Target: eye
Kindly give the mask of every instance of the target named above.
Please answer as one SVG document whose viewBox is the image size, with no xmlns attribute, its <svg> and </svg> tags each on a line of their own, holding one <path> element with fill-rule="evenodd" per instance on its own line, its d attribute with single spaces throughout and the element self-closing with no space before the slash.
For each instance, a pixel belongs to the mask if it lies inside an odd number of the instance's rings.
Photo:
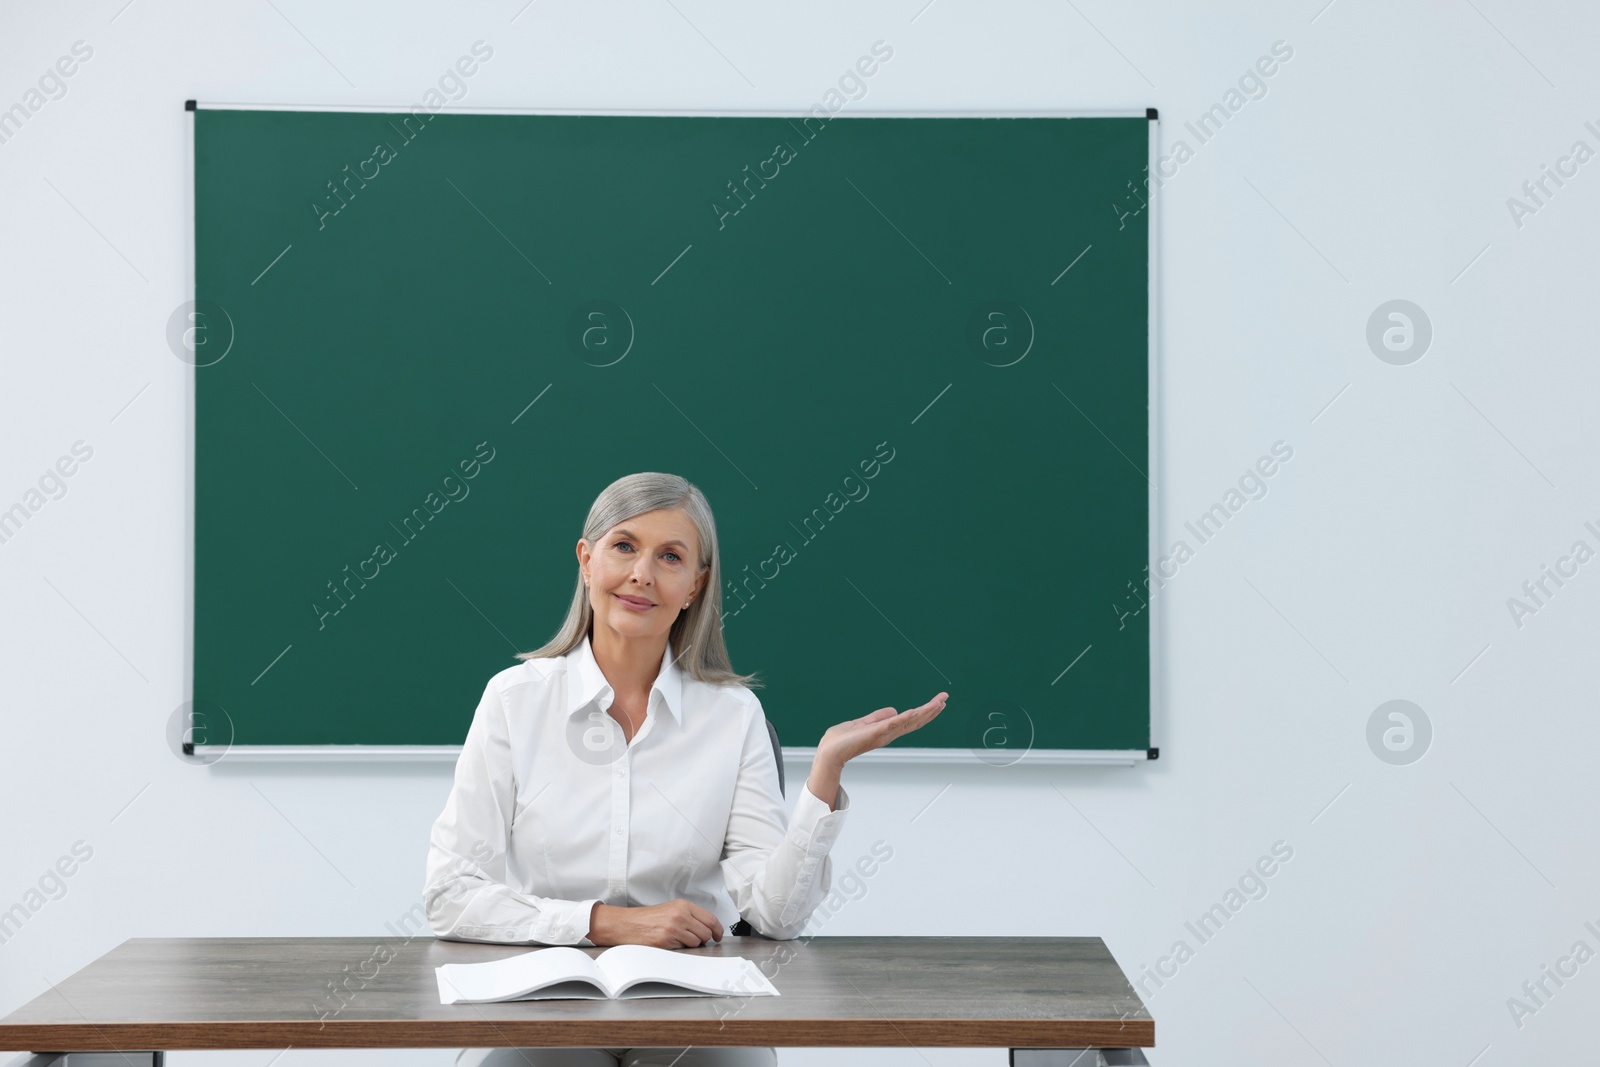
<svg viewBox="0 0 1600 1067">
<path fill-rule="evenodd" d="M 620 539 L 615 542 L 613 547 L 620 550 L 626 546 L 630 551 L 632 547 L 630 542 Z M 679 563 L 683 562 L 683 558 L 674 550 L 666 550 L 666 555 L 673 557 L 673 561 Z"/>
</svg>

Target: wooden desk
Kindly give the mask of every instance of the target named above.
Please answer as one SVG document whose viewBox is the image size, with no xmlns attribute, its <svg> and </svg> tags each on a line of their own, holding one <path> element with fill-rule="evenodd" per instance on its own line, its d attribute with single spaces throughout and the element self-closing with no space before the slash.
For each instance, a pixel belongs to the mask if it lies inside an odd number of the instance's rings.
<svg viewBox="0 0 1600 1067">
<path fill-rule="evenodd" d="M 932 1046 L 1133 1050 L 1078 1059 L 1077 1063 L 1145 1063 L 1137 1048 L 1154 1046 L 1154 1022 L 1099 938 L 819 937 L 784 942 L 746 936 L 692 951 L 703 956 L 741 955 L 756 962 L 780 990 L 780 997 L 518 1002 L 446 1006 L 439 1003 L 434 967 L 504 958 L 530 948 L 381 936 L 369 938 L 221 938 L 129 940 L 0 1021 L 0 1049 L 67 1051 L 208 1049 L 748 1045 L 793 1046 Z M 1069 1056 L 1013 1055 L 1017 1063 L 1073 1062 Z"/>
</svg>

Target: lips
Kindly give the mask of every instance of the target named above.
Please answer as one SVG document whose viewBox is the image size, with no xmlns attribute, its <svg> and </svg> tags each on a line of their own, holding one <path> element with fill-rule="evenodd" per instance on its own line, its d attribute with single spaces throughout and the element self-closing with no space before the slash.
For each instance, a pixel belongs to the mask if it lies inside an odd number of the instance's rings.
<svg viewBox="0 0 1600 1067">
<path fill-rule="evenodd" d="M 652 602 L 642 598 L 617 594 L 618 599 L 629 606 L 642 609 L 654 606 Z"/>
</svg>

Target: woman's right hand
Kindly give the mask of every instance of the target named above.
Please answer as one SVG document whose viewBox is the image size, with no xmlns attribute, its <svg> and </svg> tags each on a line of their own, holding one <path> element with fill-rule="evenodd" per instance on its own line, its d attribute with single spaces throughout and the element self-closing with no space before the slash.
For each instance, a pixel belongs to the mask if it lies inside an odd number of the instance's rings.
<svg viewBox="0 0 1600 1067">
<path fill-rule="evenodd" d="M 721 941 L 724 929 L 715 915 L 700 906 L 681 898 L 659 905 L 639 907 L 614 906 L 598 903 L 592 907 L 588 939 L 597 946 L 638 944 L 670 949 L 699 946 L 711 941 Z"/>
</svg>

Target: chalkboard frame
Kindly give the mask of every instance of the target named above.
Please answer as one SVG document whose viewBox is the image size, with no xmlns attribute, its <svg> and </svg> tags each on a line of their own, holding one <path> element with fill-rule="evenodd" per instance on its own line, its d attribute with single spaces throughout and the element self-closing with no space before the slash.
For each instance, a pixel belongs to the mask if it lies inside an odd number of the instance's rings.
<svg viewBox="0 0 1600 1067">
<path fill-rule="evenodd" d="M 185 390 L 184 699 L 167 730 L 182 758 L 223 769 L 226 764 L 317 763 L 379 763 L 454 764 L 461 750 L 461 745 L 238 745 L 210 742 L 194 719 L 196 368 L 191 365 L 183 380 Z M 1148 504 L 1147 575 L 1156 569 L 1161 521 L 1158 489 L 1162 464 L 1159 397 L 1161 393 L 1160 178 L 1150 179 L 1160 157 L 1161 140 L 1158 110 L 1148 109 L 898 109 L 849 111 L 848 118 L 1147 118 L 1149 135 L 1143 210 L 1147 212 L 1148 327 L 1147 344 L 1147 434 Z M 1132 766 L 1158 759 L 1165 694 L 1159 665 L 1165 648 L 1165 613 L 1162 598 L 1151 596 L 1148 601 L 1149 749 L 1029 749 L 1005 764 Z M 183 242 L 185 292 L 192 302 L 197 297 L 195 213 L 195 132 L 192 114 L 199 109 L 397 113 L 410 110 L 410 105 L 286 104 L 188 100 L 184 164 L 187 230 Z M 451 114 L 527 115 L 805 118 L 807 111 L 763 109 L 622 109 L 449 106 Z M 986 762 L 973 749 L 897 746 L 866 753 L 857 762 L 880 764 L 965 764 Z M 816 752 L 813 746 L 783 746 L 785 763 L 807 763 Z"/>
</svg>

